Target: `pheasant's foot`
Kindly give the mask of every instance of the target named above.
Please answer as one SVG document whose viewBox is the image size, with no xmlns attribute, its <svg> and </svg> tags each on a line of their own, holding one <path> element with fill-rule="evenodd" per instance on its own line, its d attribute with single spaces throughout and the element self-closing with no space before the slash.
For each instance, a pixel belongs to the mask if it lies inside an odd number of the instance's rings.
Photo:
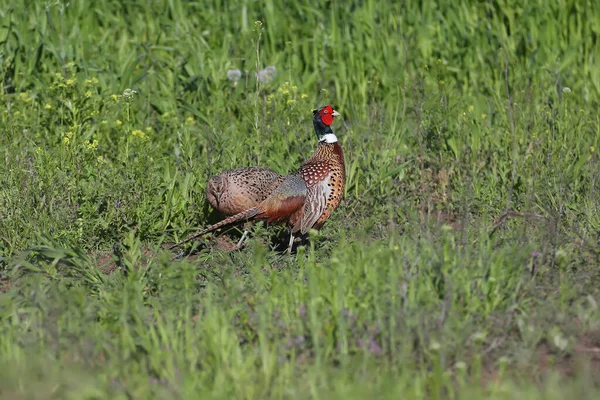
<svg viewBox="0 0 600 400">
<path fill-rule="evenodd" d="M 287 250 L 288 254 L 291 254 L 294 242 L 294 234 L 292 233 L 290 233 L 290 239 L 289 244 Z"/>
<path fill-rule="evenodd" d="M 248 235 L 248 230 L 244 230 L 242 237 L 240 239 L 233 249 L 233 250 L 237 250 L 241 248 L 243 243 L 247 237 Z"/>
</svg>

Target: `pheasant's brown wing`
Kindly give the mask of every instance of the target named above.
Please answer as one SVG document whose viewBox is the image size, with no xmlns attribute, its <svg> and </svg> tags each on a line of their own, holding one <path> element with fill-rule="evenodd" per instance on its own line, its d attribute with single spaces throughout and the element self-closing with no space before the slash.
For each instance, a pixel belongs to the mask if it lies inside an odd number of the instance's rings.
<svg viewBox="0 0 600 400">
<path fill-rule="evenodd" d="M 331 188 L 328 182 L 328 178 L 313 185 L 308 188 L 307 199 L 305 202 L 302 216 L 293 229 L 295 231 L 299 231 L 304 234 L 309 231 L 322 215 L 325 211 L 327 206 L 327 201 L 331 192 Z"/>
<path fill-rule="evenodd" d="M 302 178 L 296 175 L 292 175 L 286 177 L 283 181 L 273 192 L 268 198 L 264 200 L 260 207 L 264 212 L 256 218 L 267 220 L 269 222 L 279 222 L 288 220 L 290 216 L 301 208 L 304 204 L 308 194 L 307 186 Z"/>
<path fill-rule="evenodd" d="M 332 189 L 330 181 L 332 171 L 328 156 L 324 159 L 310 160 L 303 164 L 298 173 L 306 183 L 308 194 L 300 218 L 295 223 L 291 232 L 300 232 L 304 234 L 309 231 L 323 214 L 327 206 L 327 201 L 331 193 Z M 320 143 L 317 151 L 324 148 Z"/>
</svg>

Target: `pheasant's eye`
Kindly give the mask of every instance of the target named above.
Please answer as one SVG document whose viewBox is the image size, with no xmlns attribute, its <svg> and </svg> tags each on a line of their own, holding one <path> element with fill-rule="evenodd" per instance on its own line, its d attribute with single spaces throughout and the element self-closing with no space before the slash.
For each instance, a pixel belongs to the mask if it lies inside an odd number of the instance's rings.
<svg viewBox="0 0 600 400">
<path fill-rule="evenodd" d="M 328 110 L 324 110 L 324 113 L 327 114 L 328 114 Z"/>
</svg>

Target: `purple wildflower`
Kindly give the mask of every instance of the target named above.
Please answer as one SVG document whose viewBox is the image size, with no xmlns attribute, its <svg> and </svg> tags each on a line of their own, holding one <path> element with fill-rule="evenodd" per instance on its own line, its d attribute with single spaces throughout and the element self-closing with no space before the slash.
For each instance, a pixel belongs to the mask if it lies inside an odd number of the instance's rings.
<svg viewBox="0 0 600 400">
<path fill-rule="evenodd" d="M 374 339 L 372 339 L 369 341 L 368 352 L 374 355 L 380 355 L 384 352 L 383 351 L 382 349 Z"/>
<path fill-rule="evenodd" d="M 303 317 L 306 315 L 306 311 L 305 304 L 303 303 L 301 303 L 300 308 L 298 310 L 298 314 Z"/>
</svg>

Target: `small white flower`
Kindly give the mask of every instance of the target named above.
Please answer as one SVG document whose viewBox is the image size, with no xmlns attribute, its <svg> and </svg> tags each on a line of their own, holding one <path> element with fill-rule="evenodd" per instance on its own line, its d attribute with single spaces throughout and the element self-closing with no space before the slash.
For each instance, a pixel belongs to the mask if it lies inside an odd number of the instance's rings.
<svg viewBox="0 0 600 400">
<path fill-rule="evenodd" d="M 465 362 L 461 361 L 457 361 L 455 364 L 455 368 L 461 370 L 466 370 L 467 368 L 467 364 Z"/>
<path fill-rule="evenodd" d="M 568 87 L 563 87 L 562 90 L 563 93 L 571 93 L 571 89 Z"/>
<path fill-rule="evenodd" d="M 554 345 L 560 350 L 562 351 L 566 350 L 566 349 L 568 345 L 568 340 L 561 335 L 560 334 L 556 334 L 553 338 Z"/>
<path fill-rule="evenodd" d="M 499 364 L 507 365 L 509 362 L 510 361 L 508 357 L 504 356 L 503 356 L 499 358 L 498 361 Z"/>
<path fill-rule="evenodd" d="M 269 82 L 275 77 L 276 73 L 276 67 L 274 66 L 267 66 L 266 68 L 260 71 L 259 72 L 257 78 L 260 83 L 267 83 Z"/>
<path fill-rule="evenodd" d="M 125 101 L 129 101 L 133 99 L 134 95 L 137 94 L 137 91 L 133 89 L 128 88 L 124 90 L 123 95 L 122 95 Z"/>
<path fill-rule="evenodd" d="M 484 342 L 486 339 L 486 335 L 484 332 L 478 331 L 472 335 L 472 340 L 476 342 Z"/>
<path fill-rule="evenodd" d="M 238 69 L 227 70 L 227 77 L 230 81 L 235 82 L 239 81 L 241 78 L 242 74 L 240 70 Z"/>
</svg>

